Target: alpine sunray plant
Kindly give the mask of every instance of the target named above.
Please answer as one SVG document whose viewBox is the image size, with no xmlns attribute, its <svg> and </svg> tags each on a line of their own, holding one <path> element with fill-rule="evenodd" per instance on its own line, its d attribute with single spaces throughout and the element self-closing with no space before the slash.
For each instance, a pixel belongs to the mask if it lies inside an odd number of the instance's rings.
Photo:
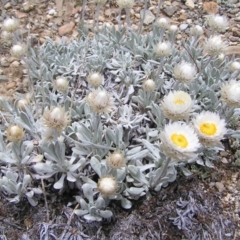
<svg viewBox="0 0 240 240">
<path fill-rule="evenodd" d="M 150 190 L 158 191 L 176 179 L 178 168 L 186 175 L 192 174 L 186 166 L 187 162 L 214 167 L 212 162 L 222 146 L 221 141 L 226 136 L 240 137 L 240 131 L 227 128 L 232 119 L 239 117 L 239 82 L 236 78 L 240 67 L 235 63 L 234 67 L 229 67 L 234 60 L 226 57 L 220 61 L 218 56 L 224 50 L 225 44 L 219 35 L 212 36 L 204 43 L 199 42 L 199 36 L 203 34 L 203 27 L 197 26 L 192 28 L 189 39 L 177 47 L 174 42 L 178 26 L 173 26 L 168 29 L 169 21 L 161 18 L 156 21 L 151 32 L 143 35 L 133 31 L 128 31 L 123 27 L 118 31 L 114 28 L 103 27 L 92 39 L 83 33 L 79 39 L 68 43 L 64 37 L 59 44 L 48 38 L 43 46 L 29 48 L 27 62 L 29 69 L 29 91 L 36 93 L 25 102 L 18 99 L 14 102 L 1 98 L 0 102 L 3 125 L 0 136 L 0 180 L 2 193 L 11 201 L 16 202 L 26 197 L 33 206 L 37 201 L 36 194 L 42 194 L 38 186 L 43 180 L 61 192 L 67 191 L 71 188 L 77 190 L 75 198 L 81 208 L 73 211 L 88 221 L 100 221 L 104 218 L 110 218 L 114 215 L 108 207 L 111 200 L 118 200 L 123 208 L 128 209 L 132 207 L 133 201 L 145 196 L 150 197 Z M 127 8 L 127 14 L 135 1 L 118 0 L 119 8 Z M 11 22 L 4 23 L 6 32 Z M 99 5 L 105 1 L 94 1 Z M 95 17 L 98 18 L 99 6 Z M 129 30 L 130 22 L 127 16 Z"/>
</svg>

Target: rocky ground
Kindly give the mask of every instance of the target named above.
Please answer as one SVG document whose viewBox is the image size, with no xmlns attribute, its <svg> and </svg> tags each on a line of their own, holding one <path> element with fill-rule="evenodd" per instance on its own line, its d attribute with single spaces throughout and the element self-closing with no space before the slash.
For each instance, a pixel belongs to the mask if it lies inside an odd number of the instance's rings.
<svg viewBox="0 0 240 240">
<path fill-rule="evenodd" d="M 73 209 L 66 206 L 74 193 L 70 192 L 59 197 L 57 192 L 53 195 L 47 195 L 49 215 L 43 201 L 36 208 L 32 207 L 26 202 L 22 202 L 16 205 L 11 204 L 0 198 L 0 239 L 97 239 L 179 239 L 240 239 L 240 210 L 239 206 L 240 196 L 239 155 L 238 151 L 239 145 L 229 140 L 224 141 L 227 151 L 221 152 L 219 161 L 213 170 L 197 166 L 191 166 L 194 174 L 188 178 L 181 176 L 174 182 L 157 194 L 152 192 L 152 198 L 139 200 L 130 211 L 124 210 L 113 202 L 111 206 L 115 213 L 115 217 L 111 222 L 93 223 L 89 224 L 72 214 Z M 47 36 L 57 41 L 64 35 L 69 39 L 79 37 L 77 27 L 81 19 L 81 1 L 35 1 L 0 0 L 0 23 L 7 16 L 16 16 L 20 21 L 23 38 L 32 38 L 32 44 L 43 44 Z M 224 35 L 230 46 L 227 54 L 240 54 L 240 4 L 238 0 L 224 1 L 220 3 L 203 1 L 170 1 L 164 1 L 160 14 L 169 18 L 173 24 L 179 25 L 180 30 L 177 37 L 178 42 L 185 37 L 185 31 L 194 24 L 204 25 L 207 15 L 211 13 L 225 14 L 228 18 L 230 25 L 229 30 Z M 2 42 L 0 46 L 0 95 L 14 98 L 15 92 L 25 92 L 27 88 L 27 70 L 23 62 L 13 58 L 9 55 L 9 48 Z M 101 8 L 99 20 L 100 24 L 117 25 L 116 17 L 118 13 L 116 2 L 112 1 Z M 137 30 L 141 15 L 143 2 L 135 4 L 131 12 L 131 20 L 133 28 Z M 86 8 L 85 17 L 88 26 L 92 29 L 95 5 L 88 4 Z M 148 6 L 152 14 L 156 13 L 157 1 L 149 1 Z M 144 31 L 148 31 L 152 26 L 144 24 Z M 126 16 L 122 15 L 122 22 Z M 200 238 L 193 235 L 198 234 Z"/>
</svg>

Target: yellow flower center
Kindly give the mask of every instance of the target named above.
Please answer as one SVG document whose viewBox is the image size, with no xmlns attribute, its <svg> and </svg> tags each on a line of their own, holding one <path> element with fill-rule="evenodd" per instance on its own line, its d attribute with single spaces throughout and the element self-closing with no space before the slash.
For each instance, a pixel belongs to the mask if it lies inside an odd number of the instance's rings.
<svg viewBox="0 0 240 240">
<path fill-rule="evenodd" d="M 180 99 L 177 99 L 173 102 L 176 104 L 180 104 L 180 105 L 184 104 L 184 101 Z"/>
<path fill-rule="evenodd" d="M 186 138 L 183 134 L 172 134 L 171 137 L 172 142 L 177 146 L 182 148 L 186 148 L 188 146 L 188 142 Z"/>
<path fill-rule="evenodd" d="M 217 129 L 216 125 L 213 123 L 203 123 L 200 127 L 200 131 L 205 134 L 208 135 L 212 136 L 213 135 L 216 133 Z"/>
</svg>

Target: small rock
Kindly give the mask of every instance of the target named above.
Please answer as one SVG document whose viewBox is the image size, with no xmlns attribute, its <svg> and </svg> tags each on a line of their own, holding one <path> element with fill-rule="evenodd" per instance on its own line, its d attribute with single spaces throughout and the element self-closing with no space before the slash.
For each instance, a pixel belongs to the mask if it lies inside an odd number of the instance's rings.
<svg viewBox="0 0 240 240">
<path fill-rule="evenodd" d="M 55 15 L 53 16 L 57 15 L 57 13 L 55 9 L 50 9 L 48 12 L 49 15 Z"/>
<path fill-rule="evenodd" d="M 150 10 L 146 10 L 145 15 L 145 17 L 143 21 L 144 24 L 148 25 L 154 21 L 155 20 L 155 16 L 153 14 Z M 143 19 L 144 11 L 145 10 L 141 10 L 140 13 L 141 19 Z"/>
<path fill-rule="evenodd" d="M 34 9 L 34 5 L 30 4 L 30 2 L 25 2 L 25 4 L 24 2 L 22 6 L 23 8 L 24 13 L 25 12 L 29 12 Z"/>
<path fill-rule="evenodd" d="M 8 10 L 9 9 L 12 7 L 11 3 L 9 2 L 4 5 L 4 9 Z"/>
<path fill-rule="evenodd" d="M 27 13 L 19 12 L 21 11 L 16 11 L 15 14 L 18 19 L 26 18 L 28 16 Z"/>
<path fill-rule="evenodd" d="M 180 30 L 183 31 L 187 29 L 188 28 L 188 24 L 181 24 L 179 27 Z"/>
<path fill-rule="evenodd" d="M 224 151 L 220 151 L 220 156 L 225 157 L 229 155 L 228 152 Z"/>
<path fill-rule="evenodd" d="M 240 30 L 237 28 L 233 28 L 232 31 L 233 32 L 233 36 L 238 37 L 240 37 Z"/>
<path fill-rule="evenodd" d="M 179 17 L 178 16 L 179 21 L 185 21 L 187 18 L 187 14 L 185 13 L 181 13 Z"/>
<path fill-rule="evenodd" d="M 1 66 L 4 67 L 8 67 L 10 64 L 8 60 L 6 59 L 8 58 L 2 57 L 0 61 Z"/>
<path fill-rule="evenodd" d="M 217 14 L 219 10 L 219 6 L 216 2 L 210 1 L 212 2 L 204 2 L 203 7 L 204 11 L 206 11 L 208 13 L 213 14 Z"/>
<path fill-rule="evenodd" d="M 236 17 L 235 20 L 236 21 L 240 22 L 238 21 L 240 21 L 240 17 Z"/>
<path fill-rule="evenodd" d="M 230 10 L 231 15 L 232 14 L 235 14 L 239 12 L 239 9 L 238 8 L 234 8 Z"/>
<path fill-rule="evenodd" d="M 15 88 L 16 84 L 15 82 L 10 82 L 10 83 L 6 85 L 6 90 L 12 89 Z"/>
<path fill-rule="evenodd" d="M 104 17 L 100 15 L 98 20 L 100 21 L 98 22 L 105 22 L 105 18 Z"/>
<path fill-rule="evenodd" d="M 229 163 L 228 162 L 227 157 L 226 159 L 225 157 L 221 159 L 221 162 L 225 164 Z"/>
<path fill-rule="evenodd" d="M 193 1 L 194 0 L 186 0 L 185 4 L 188 8 L 193 9 L 194 9 L 195 5 Z"/>
<path fill-rule="evenodd" d="M 135 16 L 135 17 L 139 19 L 141 18 L 141 15 L 138 13 L 137 13 L 133 15 Z"/>
<path fill-rule="evenodd" d="M 168 6 L 163 9 L 164 13 L 167 13 L 165 14 L 169 17 L 173 16 L 173 14 L 179 9 L 175 6 Z"/>
<path fill-rule="evenodd" d="M 110 17 L 112 15 L 112 11 L 110 9 L 106 9 L 108 10 L 105 10 L 104 14 L 108 17 Z"/>
<path fill-rule="evenodd" d="M 73 22 L 69 22 L 71 23 L 68 23 L 60 27 L 59 26 L 58 32 L 60 36 L 67 35 L 65 34 L 71 33 L 75 25 L 75 23 Z"/>
<path fill-rule="evenodd" d="M 182 35 L 181 34 L 177 34 L 176 38 L 177 40 L 181 40 L 182 39 Z"/>
<path fill-rule="evenodd" d="M 10 66 L 11 67 L 16 68 L 20 66 L 20 65 L 19 61 L 13 61 Z"/>
<path fill-rule="evenodd" d="M 223 192 L 225 189 L 225 188 L 222 182 L 216 182 L 215 185 L 219 192 Z"/>
</svg>

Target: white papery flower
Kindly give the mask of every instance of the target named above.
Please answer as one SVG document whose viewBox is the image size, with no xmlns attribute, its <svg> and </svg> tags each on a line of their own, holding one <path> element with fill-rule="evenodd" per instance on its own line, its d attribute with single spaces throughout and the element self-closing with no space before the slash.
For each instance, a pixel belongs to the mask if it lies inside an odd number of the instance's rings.
<svg viewBox="0 0 240 240">
<path fill-rule="evenodd" d="M 1 35 L 1 39 L 4 41 L 8 41 L 12 39 L 13 38 L 13 34 L 10 32 L 6 31 L 2 31 Z"/>
<path fill-rule="evenodd" d="M 153 92 L 156 88 L 156 83 L 151 79 L 146 79 L 148 80 L 144 81 L 142 86 L 145 91 L 148 92 Z"/>
<path fill-rule="evenodd" d="M 196 25 L 192 27 L 190 31 L 192 35 L 199 36 L 203 35 L 204 31 L 202 27 L 198 25 Z"/>
<path fill-rule="evenodd" d="M 225 32 L 227 30 L 228 26 L 228 21 L 226 17 L 225 16 L 215 15 L 211 15 L 208 20 L 208 24 L 211 29 L 221 33 L 221 32 Z"/>
<path fill-rule="evenodd" d="M 26 53 L 27 49 L 25 45 L 23 44 L 19 44 L 21 43 L 13 45 L 11 49 L 10 50 L 11 55 L 14 57 L 19 58 L 21 57 Z"/>
<path fill-rule="evenodd" d="M 98 182 L 97 186 L 100 193 L 105 196 L 109 196 L 115 194 L 117 192 L 118 188 L 118 184 L 116 179 L 112 176 L 107 176 L 100 178 L 98 181 Z"/>
<path fill-rule="evenodd" d="M 59 92 L 64 92 L 68 90 L 69 84 L 69 80 L 68 82 L 67 78 L 59 76 L 58 76 L 54 82 L 53 83 L 55 89 Z"/>
<path fill-rule="evenodd" d="M 234 72 L 238 70 L 240 70 L 240 63 L 236 61 L 234 61 L 230 63 L 229 68 L 230 72 Z"/>
<path fill-rule="evenodd" d="M 190 95 L 187 93 L 183 91 L 170 91 L 168 95 L 165 95 L 161 104 L 161 108 L 166 118 L 173 120 L 180 120 L 187 119 L 192 111 L 193 111 L 193 102 Z"/>
<path fill-rule="evenodd" d="M 90 85 L 94 87 L 98 87 L 102 84 L 104 83 L 104 76 L 98 72 L 94 72 L 90 73 L 87 77 L 87 81 Z"/>
<path fill-rule="evenodd" d="M 132 8 L 134 5 L 134 0 L 117 0 L 117 3 L 120 8 Z"/>
<path fill-rule="evenodd" d="M 224 119 L 220 119 L 219 115 L 213 112 L 205 111 L 204 111 L 199 114 L 192 120 L 193 124 L 201 143 L 206 146 L 212 146 L 217 144 L 223 137 L 225 133 L 226 135 L 227 130 L 226 129 L 226 123 Z"/>
<path fill-rule="evenodd" d="M 173 74 L 174 72 L 174 77 L 181 82 L 186 83 L 188 84 L 192 82 L 197 73 L 195 66 L 193 64 L 186 62 L 182 62 L 178 64 L 174 67 Z"/>
<path fill-rule="evenodd" d="M 221 36 L 212 36 L 205 42 L 204 51 L 204 52 L 208 53 L 210 55 L 218 55 L 222 53 L 223 53 L 226 48 L 226 44 L 222 41 Z"/>
<path fill-rule="evenodd" d="M 156 25 L 160 28 L 167 28 L 169 25 L 169 20 L 167 18 L 161 17 L 163 18 L 158 18 L 156 21 Z"/>
<path fill-rule="evenodd" d="M 2 27 L 5 31 L 12 32 L 13 32 L 19 28 L 19 21 L 17 19 L 13 18 L 8 18 L 4 20 Z"/>
<path fill-rule="evenodd" d="M 172 51 L 172 47 L 170 42 L 159 42 L 155 47 L 155 54 L 159 57 L 166 57 L 170 55 Z"/>
<path fill-rule="evenodd" d="M 227 103 L 228 106 L 233 107 L 240 107 L 240 81 L 232 80 L 230 80 L 230 81 L 224 84 L 223 85 L 221 89 L 221 98 L 223 102 Z"/>
<path fill-rule="evenodd" d="M 196 156 L 196 152 L 200 146 L 200 144 L 197 136 L 193 129 L 189 126 L 182 122 L 175 122 L 173 123 L 167 124 L 160 134 L 161 144 L 162 149 L 166 155 L 167 156 L 173 158 L 173 160 L 177 161 L 188 160 Z"/>
<path fill-rule="evenodd" d="M 86 102 L 95 113 L 108 113 L 114 108 L 113 99 L 110 95 L 106 90 L 98 89 L 93 91 L 86 97 Z"/>
</svg>

